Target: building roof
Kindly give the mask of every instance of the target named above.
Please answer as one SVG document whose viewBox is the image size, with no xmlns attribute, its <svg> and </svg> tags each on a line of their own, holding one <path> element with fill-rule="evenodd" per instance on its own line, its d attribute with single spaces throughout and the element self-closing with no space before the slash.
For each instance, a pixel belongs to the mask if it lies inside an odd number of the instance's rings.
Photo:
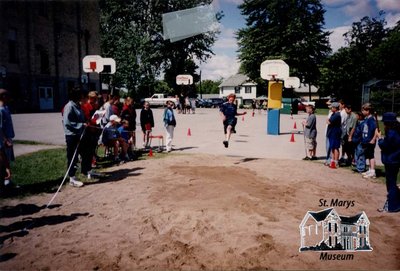
<svg viewBox="0 0 400 271">
<path fill-rule="evenodd" d="M 343 224 L 349 224 L 353 225 L 354 224 L 358 221 L 362 214 L 363 213 L 360 213 L 354 216 L 349 217 L 345 216 L 340 216 L 341 219 Z"/>
<path fill-rule="evenodd" d="M 309 85 L 307 84 L 300 84 L 300 87 L 298 88 L 294 88 L 294 92 L 299 93 L 309 93 Z M 312 85 L 311 86 L 311 93 L 316 93 L 318 92 L 318 88 L 316 86 Z"/>
<path fill-rule="evenodd" d="M 219 86 L 220 87 L 228 87 L 228 86 L 232 87 L 239 86 L 251 80 L 244 74 L 237 74 L 232 76 L 231 76 L 224 80 Z M 256 83 L 253 82 L 255 86 Z"/>
<path fill-rule="evenodd" d="M 322 221 L 332 212 L 333 208 L 329 208 L 324 210 L 323 210 L 319 212 L 309 212 L 309 213 L 317 222 Z"/>
</svg>

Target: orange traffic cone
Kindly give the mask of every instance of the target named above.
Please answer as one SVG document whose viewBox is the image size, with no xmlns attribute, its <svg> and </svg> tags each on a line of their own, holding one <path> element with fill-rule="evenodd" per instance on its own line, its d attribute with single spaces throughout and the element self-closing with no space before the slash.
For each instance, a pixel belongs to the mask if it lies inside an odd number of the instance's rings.
<svg viewBox="0 0 400 271">
<path fill-rule="evenodd" d="M 336 163 L 333 161 L 332 160 L 329 167 L 332 169 L 336 169 L 337 167 L 336 168 Z"/>
<path fill-rule="evenodd" d="M 296 122 L 294 122 L 294 127 L 292 128 L 296 130 L 297 128 Z"/>
<path fill-rule="evenodd" d="M 153 152 L 151 148 L 150 149 L 150 150 L 148 154 L 149 157 L 153 157 Z"/>
<path fill-rule="evenodd" d="M 191 136 L 191 131 L 189 127 L 188 129 L 187 136 Z"/>
<path fill-rule="evenodd" d="M 252 112 L 252 117 L 254 117 L 255 113 L 256 112 Z"/>
<path fill-rule="evenodd" d="M 294 133 L 292 133 L 291 137 L 290 142 L 295 142 Z"/>
</svg>

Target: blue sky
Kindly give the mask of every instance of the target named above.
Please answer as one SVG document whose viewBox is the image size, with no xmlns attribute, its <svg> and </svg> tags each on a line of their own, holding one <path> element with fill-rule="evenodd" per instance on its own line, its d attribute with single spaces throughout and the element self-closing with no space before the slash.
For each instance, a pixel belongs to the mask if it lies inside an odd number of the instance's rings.
<svg viewBox="0 0 400 271">
<path fill-rule="evenodd" d="M 325 16 L 325 30 L 333 32 L 330 37 L 331 46 L 334 51 L 345 45 L 342 35 L 349 30 L 352 23 L 358 21 L 364 16 L 377 17 L 380 10 L 384 10 L 386 20 L 389 26 L 393 26 L 396 22 L 400 20 L 400 0 L 321 0 L 326 11 Z M 237 59 L 237 46 L 234 32 L 245 26 L 245 19 L 241 14 L 237 6 L 243 2 L 243 0 L 214 0 L 213 4 L 215 11 L 222 10 L 225 15 L 221 20 L 220 29 L 221 33 L 213 48 L 215 56 L 200 65 L 203 80 L 207 79 L 216 80 L 221 78 L 226 78 L 237 73 L 239 66 Z"/>
</svg>

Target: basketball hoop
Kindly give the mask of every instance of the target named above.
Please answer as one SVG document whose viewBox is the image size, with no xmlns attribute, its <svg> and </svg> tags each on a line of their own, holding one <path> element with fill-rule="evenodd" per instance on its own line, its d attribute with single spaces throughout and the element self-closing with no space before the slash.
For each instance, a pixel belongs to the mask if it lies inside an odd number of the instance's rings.
<svg viewBox="0 0 400 271">
<path fill-rule="evenodd" d="M 270 74 L 269 77 L 271 78 L 270 81 L 277 81 L 276 76 L 278 75 L 276 74 Z"/>
</svg>

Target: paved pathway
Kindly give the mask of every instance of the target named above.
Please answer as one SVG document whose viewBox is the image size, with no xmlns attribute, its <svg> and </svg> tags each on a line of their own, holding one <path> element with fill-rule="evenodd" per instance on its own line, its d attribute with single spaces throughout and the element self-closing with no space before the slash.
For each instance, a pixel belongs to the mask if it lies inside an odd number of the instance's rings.
<svg viewBox="0 0 400 271">
<path fill-rule="evenodd" d="M 222 123 L 218 109 L 208 109 L 198 108 L 195 114 L 176 114 L 177 124 L 174 135 L 174 147 L 177 152 L 194 153 L 209 153 L 221 155 L 248 157 L 256 158 L 301 159 L 305 156 L 304 140 L 301 122 L 308 116 L 302 112 L 291 119 L 290 115 L 280 114 L 280 136 L 266 135 L 267 120 L 266 112 L 257 113 L 252 117 L 251 110 L 247 110 L 247 115 L 238 117 L 237 133 L 232 136 L 229 148 L 225 149 L 222 143 L 224 137 Z M 60 113 L 40 113 L 36 114 L 17 114 L 13 116 L 16 135 L 16 139 L 23 140 L 30 140 L 57 145 L 65 145 Z M 326 117 L 317 115 L 318 145 L 316 154 L 320 157 L 325 156 L 325 125 Z M 162 120 L 163 108 L 153 109 L 155 121 L 155 127 L 152 135 L 165 135 Z M 137 131 L 137 145 L 142 146 L 142 133 L 138 122 Z M 41 146 L 22 149 L 16 144 L 16 152 L 20 154 Z M 380 152 L 377 146 L 376 155 L 378 164 L 380 164 Z M 293 133 L 295 142 L 290 142 Z M 141 110 L 137 110 L 138 120 Z M 153 140 L 153 146 L 159 143 Z M 187 136 L 189 129 L 191 136 Z M 297 129 L 294 129 L 295 123 Z"/>
</svg>

